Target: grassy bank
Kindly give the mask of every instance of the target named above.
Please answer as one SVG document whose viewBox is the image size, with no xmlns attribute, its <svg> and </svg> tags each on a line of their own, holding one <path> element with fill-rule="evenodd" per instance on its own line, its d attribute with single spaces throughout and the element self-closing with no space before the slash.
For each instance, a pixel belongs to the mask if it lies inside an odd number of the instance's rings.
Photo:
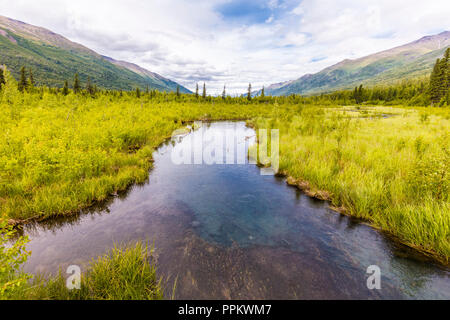
<svg viewBox="0 0 450 320">
<path fill-rule="evenodd" d="M 117 247 L 98 259 L 92 261 L 88 270 L 81 275 L 80 289 L 69 290 L 66 284 L 67 280 L 60 271 L 58 276 L 46 278 L 37 276 L 17 286 L 13 286 L 0 295 L 0 299 L 37 300 L 160 300 L 164 298 L 164 291 L 162 287 L 162 279 L 158 278 L 156 267 L 152 260 L 152 252 L 149 247 L 140 242 L 133 246 Z M 16 274 L 11 276 L 11 279 L 20 279 L 21 277 Z"/>
<path fill-rule="evenodd" d="M 236 104 L 214 103 L 204 101 L 195 103 L 175 100 L 175 96 L 160 94 L 157 99 L 145 94 L 139 98 L 133 93 L 123 93 L 116 92 L 100 94 L 94 98 L 89 95 L 65 95 L 52 93 L 47 89 L 37 89 L 31 92 L 19 93 L 14 83 L 0 91 L 0 215 L 12 222 L 22 222 L 28 219 L 42 218 L 74 212 L 102 200 L 134 183 L 147 180 L 153 151 L 178 128 L 185 126 L 187 121 L 199 119 L 225 119 L 250 118 L 269 112 L 273 106 L 249 105 L 244 107 Z"/>
<path fill-rule="evenodd" d="M 348 214 L 368 220 L 375 226 L 387 231 L 412 246 L 429 253 L 447 263 L 450 253 L 450 115 L 449 109 L 416 108 L 418 109 L 349 107 L 345 108 L 324 108 L 299 106 L 295 112 L 279 113 L 273 118 L 260 117 L 251 122 L 258 128 L 271 128 L 280 129 L 280 171 L 290 177 L 289 182 L 300 187 L 309 194 L 324 199 L 331 200 L 333 205 Z"/>
</svg>

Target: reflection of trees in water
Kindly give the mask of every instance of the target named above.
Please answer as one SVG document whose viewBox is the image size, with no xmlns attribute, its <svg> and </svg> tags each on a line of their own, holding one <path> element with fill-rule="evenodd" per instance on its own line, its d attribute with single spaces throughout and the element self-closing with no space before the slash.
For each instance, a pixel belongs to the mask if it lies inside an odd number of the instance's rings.
<svg viewBox="0 0 450 320">
<path fill-rule="evenodd" d="M 364 221 L 355 217 L 350 216 L 346 217 L 348 216 L 344 217 L 347 218 L 344 220 L 348 223 L 347 224 L 346 228 L 350 230 L 352 230 L 362 225 L 360 223 Z"/>
<path fill-rule="evenodd" d="M 386 233 L 383 238 L 383 241 L 392 254 L 388 262 L 390 268 L 393 275 L 393 279 L 399 283 L 404 290 L 406 295 L 413 297 L 417 296 L 421 291 L 425 292 L 428 285 L 433 277 L 450 277 L 450 272 L 448 268 L 442 265 L 440 265 L 434 260 L 421 253 L 416 250 L 398 242 L 399 241 Z M 450 292 L 442 292 L 443 295 L 447 295 L 446 298 L 449 298 Z"/>
<path fill-rule="evenodd" d="M 20 236 L 28 235 L 32 236 L 38 234 L 39 231 L 50 231 L 54 233 L 59 229 L 66 226 L 75 226 L 80 224 L 82 219 L 87 216 L 92 216 L 96 215 L 109 214 L 109 208 L 116 199 L 125 200 L 134 187 L 141 187 L 145 185 L 149 182 L 148 177 L 146 180 L 140 183 L 136 183 L 131 185 L 125 190 L 118 192 L 114 195 L 112 195 L 102 201 L 98 201 L 89 207 L 81 210 L 79 212 L 65 215 L 54 216 L 44 219 L 38 221 L 34 221 L 22 226 L 17 227 L 16 232 L 12 240 L 16 240 Z"/>
</svg>

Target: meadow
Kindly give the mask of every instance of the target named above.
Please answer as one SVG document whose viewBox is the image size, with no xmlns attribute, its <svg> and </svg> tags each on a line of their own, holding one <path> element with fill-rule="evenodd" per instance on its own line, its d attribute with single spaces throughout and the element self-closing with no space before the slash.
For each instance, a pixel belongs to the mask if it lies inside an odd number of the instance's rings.
<svg viewBox="0 0 450 320">
<path fill-rule="evenodd" d="M 89 95 L 76 95 L 72 93 L 66 96 L 52 93 L 47 89 L 37 89 L 32 92 L 20 93 L 10 78 L 11 84 L 5 86 L 1 93 L 0 111 L 0 209 L 2 217 L 9 219 L 13 223 L 17 223 L 75 212 L 122 190 L 131 184 L 145 181 L 148 177 L 148 171 L 152 165 L 152 154 L 156 147 L 171 135 L 174 130 L 186 126 L 187 122 L 199 119 L 248 119 L 272 109 L 255 105 L 242 106 L 238 104 L 210 103 L 193 103 L 175 99 L 173 94 L 159 94 L 157 98 L 152 99 L 149 93 L 137 99 L 136 94 L 115 92 L 99 95 L 94 98 Z"/>
<path fill-rule="evenodd" d="M 313 197 L 331 201 L 335 210 L 368 221 L 375 227 L 385 231 L 399 240 L 447 264 L 450 253 L 450 113 L 448 109 L 434 108 L 370 107 L 332 107 L 300 106 L 287 113 L 279 113 L 271 118 L 259 117 L 251 122 L 256 128 L 272 128 L 280 130 L 280 174 L 288 176 L 288 183 L 297 186 Z"/>
<path fill-rule="evenodd" d="M 421 251 L 446 264 L 450 255 L 450 169 L 450 113 L 448 108 L 357 106 L 340 106 L 322 98 L 304 99 L 297 96 L 275 98 L 265 97 L 254 98 L 202 97 L 172 93 L 107 91 L 75 94 L 71 91 L 64 95 L 61 90 L 41 87 L 18 92 L 16 80 L 6 71 L 6 81 L 0 92 L 0 220 L 12 225 L 74 213 L 109 197 L 133 184 L 145 181 L 152 166 L 152 152 L 176 130 L 195 120 L 217 120 L 246 119 L 254 128 L 280 129 L 280 173 L 288 177 L 288 183 L 297 186 L 312 196 L 329 201 L 337 211 L 363 219 L 375 227 L 388 233 L 402 242 Z M 117 250 L 108 256 L 99 259 L 91 274 L 99 274 L 99 279 L 84 284 L 83 296 L 72 297 L 65 291 L 61 277 L 34 283 L 32 297 L 51 298 L 121 298 L 107 295 L 115 291 L 119 296 L 123 291 L 106 289 L 103 293 L 95 293 L 92 288 L 104 285 L 100 271 L 110 268 L 115 258 L 125 254 L 133 261 L 117 267 L 119 279 L 126 279 L 126 274 L 141 267 L 143 246 L 139 245 L 133 249 Z M 16 278 L 14 271 L 26 260 L 25 241 L 17 243 L 17 247 L 11 251 L 6 250 L 2 241 L 0 256 L 12 269 L 1 275 L 3 283 L 18 281 L 17 288 L 25 288 L 26 277 Z M 141 288 L 138 293 L 129 292 L 122 293 L 124 298 L 143 297 L 148 288 Z M 160 288 L 155 284 L 151 290 L 153 298 L 162 298 Z M 155 269 L 146 269 L 141 274 L 155 279 Z"/>
</svg>

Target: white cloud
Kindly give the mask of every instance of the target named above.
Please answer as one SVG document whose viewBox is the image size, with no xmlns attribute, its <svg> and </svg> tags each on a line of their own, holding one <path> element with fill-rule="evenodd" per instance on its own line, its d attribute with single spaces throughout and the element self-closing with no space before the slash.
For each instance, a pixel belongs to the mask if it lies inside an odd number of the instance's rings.
<svg viewBox="0 0 450 320">
<path fill-rule="evenodd" d="M 207 81 L 208 92 L 220 93 L 226 83 L 228 92 L 244 92 L 250 81 L 254 88 L 296 78 L 306 73 L 316 72 L 323 68 L 346 58 L 355 58 L 418 39 L 423 36 L 450 29 L 450 3 L 445 0 L 398 0 L 363 0 L 320 0 L 286 1 L 266 0 L 265 8 L 272 11 L 259 23 L 249 24 L 235 19 L 231 21 L 217 12 L 217 6 L 234 0 L 161 0 L 144 1 L 130 0 L 71 1 L 67 0 L 0 0 L 0 14 L 29 23 L 45 27 L 87 46 L 102 54 L 136 63 L 179 82 L 191 89 L 195 88 L 195 82 Z"/>
<path fill-rule="evenodd" d="M 279 7 L 279 1 L 277 0 L 269 0 L 268 3 L 268 7 L 272 9 L 274 9 L 278 7 Z"/>
</svg>

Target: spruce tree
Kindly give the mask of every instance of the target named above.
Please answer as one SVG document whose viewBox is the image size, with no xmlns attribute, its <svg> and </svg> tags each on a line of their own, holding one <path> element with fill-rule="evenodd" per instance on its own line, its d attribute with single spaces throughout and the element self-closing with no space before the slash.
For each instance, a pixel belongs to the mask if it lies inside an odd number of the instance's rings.
<svg viewBox="0 0 450 320">
<path fill-rule="evenodd" d="M 448 105 L 450 82 L 450 48 L 447 48 L 442 59 L 437 59 L 430 77 L 429 91 L 431 103 L 434 104 L 440 103 L 443 104 L 447 103 Z"/>
<path fill-rule="evenodd" d="M 2 68 L 0 68 L 0 89 L 1 91 L 2 87 L 5 83 L 4 69 Z"/>
<path fill-rule="evenodd" d="M 440 87 L 439 83 L 440 73 L 441 73 L 440 69 L 441 63 L 440 64 L 440 59 L 437 59 L 430 77 L 430 97 L 432 104 L 437 103 L 440 101 L 440 91 L 439 87 Z"/>
<path fill-rule="evenodd" d="M 195 96 L 198 100 L 199 94 L 199 87 L 197 82 L 196 87 Z"/>
<path fill-rule="evenodd" d="M 224 88 L 222 94 L 222 99 L 225 100 L 226 96 L 226 87 L 224 84 Z"/>
<path fill-rule="evenodd" d="M 178 84 L 177 86 L 176 93 L 177 97 L 180 97 L 180 88 Z"/>
<path fill-rule="evenodd" d="M 139 88 L 136 88 L 136 97 L 139 98 L 141 97 L 141 93 Z"/>
<path fill-rule="evenodd" d="M 446 49 L 445 55 L 447 62 L 446 75 L 446 79 L 447 89 L 446 87 L 447 93 L 448 93 L 450 89 L 450 47 Z"/>
<path fill-rule="evenodd" d="M 440 100 L 446 96 L 447 90 L 447 73 L 448 61 L 448 57 L 444 56 L 445 57 L 441 59 L 439 68 L 438 83 L 439 100 Z"/>
<path fill-rule="evenodd" d="M 35 83 L 33 73 L 31 69 L 29 71 L 29 86 L 30 88 L 34 88 Z"/>
<path fill-rule="evenodd" d="M 68 81 L 66 80 L 64 84 L 64 86 L 62 92 L 64 96 L 67 96 L 69 93 Z"/>
<path fill-rule="evenodd" d="M 261 98 L 265 98 L 265 90 L 264 85 L 261 92 Z"/>
<path fill-rule="evenodd" d="M 203 86 L 203 90 L 202 97 L 204 99 L 206 99 L 206 85 L 204 82 Z"/>
<path fill-rule="evenodd" d="M 442 80 L 441 91 L 442 97 L 447 97 L 447 94 L 449 90 L 450 84 L 450 48 L 447 48 L 447 49 L 444 54 L 444 57 L 441 62 L 441 70 L 442 76 L 441 74 Z"/>
<path fill-rule="evenodd" d="M 247 97 L 248 100 L 250 101 L 252 97 L 251 96 L 251 90 L 252 86 L 251 88 L 251 83 L 249 83 Z"/>
<path fill-rule="evenodd" d="M 92 97 L 95 93 L 95 91 L 91 81 L 91 79 L 92 78 L 88 77 L 86 88 L 87 93 L 91 95 Z"/>
<path fill-rule="evenodd" d="M 26 88 L 27 86 L 26 71 L 25 67 L 22 67 L 20 71 L 21 72 L 20 79 L 19 84 L 18 82 L 18 87 L 19 91 L 23 92 Z"/>
<path fill-rule="evenodd" d="M 79 93 L 81 88 L 80 86 L 80 82 L 79 79 L 78 74 L 75 74 L 74 79 L 74 81 L 73 90 L 75 94 Z"/>
<path fill-rule="evenodd" d="M 359 87 L 358 92 L 359 103 L 362 103 L 364 100 L 364 94 L 363 87 L 362 83 Z"/>
</svg>

